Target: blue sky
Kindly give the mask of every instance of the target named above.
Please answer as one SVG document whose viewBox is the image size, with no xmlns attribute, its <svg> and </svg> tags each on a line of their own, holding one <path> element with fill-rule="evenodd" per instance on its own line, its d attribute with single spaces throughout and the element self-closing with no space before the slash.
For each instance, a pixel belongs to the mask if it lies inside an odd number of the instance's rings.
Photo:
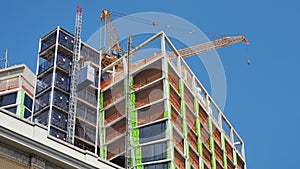
<svg viewBox="0 0 300 169">
<path fill-rule="evenodd" d="M 84 11 L 83 31 L 82 38 L 85 42 L 99 27 L 99 15 L 102 8 L 110 9 L 121 13 L 128 14 L 140 12 L 161 12 L 173 14 L 188 20 L 207 33 L 241 34 L 246 36 L 251 44 L 248 49 L 248 54 L 251 58 L 252 62 L 250 66 L 247 65 L 247 54 L 246 49 L 243 45 L 239 44 L 217 50 L 222 59 L 227 81 L 227 100 L 224 112 L 245 142 L 248 168 L 260 169 L 299 168 L 298 163 L 300 149 L 298 145 L 300 137 L 299 132 L 299 126 L 300 112 L 298 108 L 300 92 L 299 88 L 300 84 L 299 76 L 300 70 L 299 43 L 300 35 L 299 10 L 300 2 L 293 0 L 281 1 L 267 0 L 261 1 L 257 0 L 247 1 L 234 0 L 224 1 L 200 1 L 196 0 L 174 1 L 160 1 L 156 0 L 148 1 L 129 0 L 125 1 L 112 0 L 108 1 L 98 1 L 94 0 L 84 1 L 75 0 L 71 1 L 61 0 L 44 1 L 36 0 L 19 1 L 15 0 L 1 2 L 0 18 L 2 23 L 0 29 L 0 56 L 4 56 L 4 49 L 9 48 L 9 61 L 11 65 L 23 63 L 27 64 L 35 72 L 39 38 L 57 26 L 61 26 L 70 31 L 74 31 L 75 10 L 77 5 L 82 6 Z"/>
</svg>

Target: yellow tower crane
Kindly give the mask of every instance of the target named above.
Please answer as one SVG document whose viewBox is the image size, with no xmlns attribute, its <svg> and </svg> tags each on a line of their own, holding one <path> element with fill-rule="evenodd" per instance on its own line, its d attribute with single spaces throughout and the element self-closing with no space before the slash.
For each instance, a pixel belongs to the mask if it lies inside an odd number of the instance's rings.
<svg viewBox="0 0 300 169">
<path fill-rule="evenodd" d="M 101 19 L 104 23 L 105 29 L 107 33 L 108 38 L 110 43 L 111 50 L 113 51 L 115 55 L 118 54 L 122 54 L 121 48 L 118 41 L 117 35 L 113 26 L 111 19 L 110 12 L 108 10 L 104 9 L 102 10 Z"/>
<path fill-rule="evenodd" d="M 249 44 L 248 40 L 243 36 L 230 36 L 226 37 L 222 37 L 222 38 L 204 43 L 178 50 L 179 53 L 182 58 L 184 58 L 216 49 L 231 45 L 236 43 L 243 42 L 247 45 Z M 114 27 L 111 20 L 111 12 L 105 9 L 102 10 L 101 18 L 104 23 L 106 32 L 110 42 L 110 47 L 113 52 L 113 54 L 112 55 L 108 54 L 103 54 L 102 63 L 103 67 L 105 67 L 109 65 L 118 59 L 122 54 L 122 49 L 119 44 L 116 32 L 115 31 Z M 175 52 L 171 52 L 166 54 L 172 59 L 173 59 L 177 56 L 173 53 Z M 248 64 L 250 64 L 250 60 L 248 58 Z"/>
</svg>

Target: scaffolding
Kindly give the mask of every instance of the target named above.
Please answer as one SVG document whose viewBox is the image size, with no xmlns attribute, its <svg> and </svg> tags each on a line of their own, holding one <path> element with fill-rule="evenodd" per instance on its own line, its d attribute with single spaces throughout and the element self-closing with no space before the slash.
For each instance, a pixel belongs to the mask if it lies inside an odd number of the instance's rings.
<svg viewBox="0 0 300 169">
<path fill-rule="evenodd" d="M 37 77 L 35 93 L 34 110 L 33 120 L 42 124 L 48 127 L 48 131 L 49 137 L 53 137 L 67 142 L 69 115 L 71 87 L 71 76 L 73 64 L 73 58 L 74 36 L 62 28 L 58 27 L 45 36 L 40 41 L 40 45 L 37 69 L 36 75 Z M 76 91 L 77 96 L 76 97 L 76 114 L 74 118 L 74 145 L 82 149 L 90 151 L 96 154 L 99 152 L 99 145 L 97 142 L 97 132 L 98 127 L 97 116 L 97 105 L 99 101 L 99 97 L 97 97 L 97 92 L 99 87 L 98 78 L 99 71 L 91 73 L 95 74 L 95 79 L 93 79 L 93 83 L 82 89 L 83 90 Z M 85 62 L 91 62 L 90 66 L 94 68 L 93 70 L 98 70 L 99 64 L 100 63 L 96 62 L 99 58 L 99 52 L 84 43 L 81 43 L 80 50 L 80 56 L 78 72 L 86 66 Z"/>
</svg>

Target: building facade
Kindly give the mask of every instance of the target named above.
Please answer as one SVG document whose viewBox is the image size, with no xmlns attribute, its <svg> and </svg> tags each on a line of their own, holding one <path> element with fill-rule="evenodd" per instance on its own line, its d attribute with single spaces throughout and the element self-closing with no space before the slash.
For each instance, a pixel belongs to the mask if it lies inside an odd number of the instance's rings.
<svg viewBox="0 0 300 169">
<path fill-rule="evenodd" d="M 102 132 L 100 136 L 101 140 L 101 158 L 111 161 L 120 165 L 124 166 L 124 158 L 126 149 L 125 145 L 128 145 L 134 153 L 130 153 L 131 161 L 131 166 L 141 169 L 175 168 L 186 169 L 184 168 L 201 169 L 246 169 L 244 143 L 232 126 L 186 63 L 180 56 L 173 44 L 163 32 L 161 32 L 146 41 L 133 50 L 130 58 L 134 58 L 128 67 L 125 57 L 107 67 L 101 69 L 100 122 L 100 127 Z M 147 54 L 147 45 L 153 49 L 153 44 L 159 44 L 156 48 L 157 50 Z M 126 124 L 129 129 L 129 134 L 126 133 Z"/>
<path fill-rule="evenodd" d="M 172 43 L 164 33 L 160 32 L 140 45 L 132 51 L 132 60 L 129 65 L 126 54 L 107 67 L 102 67 L 100 53 L 85 43 L 81 42 L 79 83 L 75 130 L 75 140 L 73 144 L 80 148 L 91 152 L 103 159 L 124 167 L 126 159 L 126 150 L 130 150 L 130 166 L 139 169 L 178 168 L 209 169 L 246 169 L 244 143 L 232 126 L 186 63 L 179 55 Z M 33 120 L 46 126 L 49 136 L 64 141 L 66 141 L 68 116 L 68 106 L 70 91 L 70 72 L 72 64 L 73 35 L 59 27 L 40 39 L 40 47 L 36 74 L 37 78 L 35 93 Z M 148 53 L 142 52 L 148 46 L 152 48 L 154 44 L 159 44 L 156 51 Z"/>
<path fill-rule="evenodd" d="M 13 113 L 20 117 L 25 118 L 31 120 L 33 100 L 35 82 L 35 75 L 26 65 L 22 64 L 20 65 L 12 66 L 8 68 L 0 69 L 0 107 Z"/>
</svg>

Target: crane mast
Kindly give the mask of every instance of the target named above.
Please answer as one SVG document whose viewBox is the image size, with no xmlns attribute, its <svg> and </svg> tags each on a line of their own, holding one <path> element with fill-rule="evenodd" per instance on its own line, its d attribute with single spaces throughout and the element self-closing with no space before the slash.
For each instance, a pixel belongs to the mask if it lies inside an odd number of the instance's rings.
<svg viewBox="0 0 300 169">
<path fill-rule="evenodd" d="M 71 73 L 70 77 L 71 77 L 70 93 L 69 104 L 69 111 L 67 129 L 67 142 L 74 144 L 75 124 L 76 110 L 77 104 L 77 76 L 79 69 L 80 52 L 81 40 L 81 36 L 82 16 L 82 9 L 81 7 L 77 7 L 76 17 L 75 28 L 75 32 L 73 50 L 73 57 Z"/>
<path fill-rule="evenodd" d="M 107 34 L 110 44 L 111 49 L 114 53 L 115 54 L 122 54 L 122 50 L 119 44 L 116 32 L 115 31 L 114 27 L 112 23 L 110 14 L 108 10 L 104 9 L 102 11 L 101 18 L 104 23 Z"/>
</svg>

